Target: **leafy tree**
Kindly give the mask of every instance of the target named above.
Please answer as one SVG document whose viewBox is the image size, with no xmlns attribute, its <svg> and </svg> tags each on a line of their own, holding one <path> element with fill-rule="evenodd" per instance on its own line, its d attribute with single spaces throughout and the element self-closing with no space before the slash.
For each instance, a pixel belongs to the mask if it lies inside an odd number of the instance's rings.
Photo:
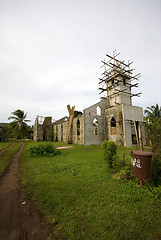
<svg viewBox="0 0 161 240">
<path fill-rule="evenodd" d="M 157 103 L 156 106 L 146 107 L 148 108 L 144 111 L 145 115 L 145 118 L 146 122 L 145 127 L 147 139 L 149 140 L 150 144 L 152 147 L 152 151 L 155 152 L 160 150 L 161 148 L 161 108 Z"/>
<path fill-rule="evenodd" d="M 84 114 L 80 111 L 74 111 L 74 117 L 80 116 Z"/>
<path fill-rule="evenodd" d="M 27 124 L 27 122 L 30 122 L 30 120 L 26 120 L 27 114 L 27 113 L 25 114 L 23 110 L 18 109 L 18 110 L 15 111 L 11 113 L 14 116 L 11 116 L 7 119 L 9 120 L 13 119 L 14 121 L 13 120 L 10 124 L 9 122 L 9 128 L 11 129 L 11 133 L 12 131 L 18 139 L 20 139 L 26 136 L 27 136 L 27 134 L 29 127 Z"/>
<path fill-rule="evenodd" d="M 8 124 L 2 123 L 0 125 L 0 141 L 7 141 L 9 137 L 9 131 Z"/>
</svg>

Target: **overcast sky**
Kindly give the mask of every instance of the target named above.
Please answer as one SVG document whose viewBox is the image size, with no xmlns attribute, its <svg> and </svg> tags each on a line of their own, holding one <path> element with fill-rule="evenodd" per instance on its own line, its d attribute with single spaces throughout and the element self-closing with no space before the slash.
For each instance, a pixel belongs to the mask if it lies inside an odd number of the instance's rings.
<svg viewBox="0 0 161 240">
<path fill-rule="evenodd" d="M 67 104 L 75 105 L 76 110 L 80 111 L 100 101 L 100 97 L 98 89 L 98 83 L 102 73 L 101 62 L 108 54 L 112 55 L 114 49 L 121 53 L 119 58 L 125 62 L 132 61 L 137 73 L 141 72 L 142 76 L 140 79 L 138 91 L 143 93 L 140 98 L 133 98 L 133 104 L 145 108 L 157 103 L 161 105 L 161 0 L 45 0 L 0 0 L 0 122 L 8 122 L 8 118 L 14 110 L 21 109 L 28 113 L 28 117 L 33 125 L 36 115 L 47 116 L 51 116 L 56 120 L 69 114 L 66 108 Z"/>
</svg>

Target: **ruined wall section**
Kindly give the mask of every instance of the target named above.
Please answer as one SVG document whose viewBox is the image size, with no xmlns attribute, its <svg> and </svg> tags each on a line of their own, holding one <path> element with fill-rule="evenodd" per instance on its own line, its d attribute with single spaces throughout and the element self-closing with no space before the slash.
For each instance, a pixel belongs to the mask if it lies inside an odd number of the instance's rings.
<svg viewBox="0 0 161 240">
<path fill-rule="evenodd" d="M 123 122 L 122 109 L 121 105 L 116 105 L 113 107 L 111 107 L 105 110 L 106 120 L 108 132 L 108 136 L 107 140 L 111 140 L 115 142 L 116 144 L 120 145 L 124 145 L 124 139 Z"/>
<path fill-rule="evenodd" d="M 102 143 L 107 137 L 106 125 L 105 118 L 105 110 L 107 107 L 108 106 L 107 99 L 105 99 L 84 110 L 84 144 L 87 145 L 93 145 L 91 144 L 97 145 Z"/>
<path fill-rule="evenodd" d="M 78 144 L 84 144 L 84 117 L 83 115 L 79 115 L 81 116 L 74 117 L 70 133 L 69 142 L 69 143 Z M 53 124 L 54 137 L 54 141 L 56 141 L 65 142 L 66 138 L 66 136 L 68 128 L 69 121 L 67 117 L 66 118 L 66 119 L 64 118 L 58 121 Z"/>
<path fill-rule="evenodd" d="M 74 144 L 79 144 L 83 145 L 84 143 L 84 115 L 81 115 L 73 118 L 72 134 L 73 137 L 72 142 Z"/>
<path fill-rule="evenodd" d="M 68 117 L 65 117 L 61 119 L 55 122 L 54 122 L 53 126 L 54 136 L 54 141 L 66 142 L 65 141 L 67 132 L 68 124 Z"/>
<path fill-rule="evenodd" d="M 43 126 L 39 124 L 38 119 L 39 118 L 36 118 L 34 126 L 34 131 L 33 140 L 36 141 L 42 141 L 43 139 Z"/>
<path fill-rule="evenodd" d="M 131 126 L 131 125 L 135 120 L 138 124 L 138 136 L 139 137 L 142 139 L 142 143 L 144 146 L 146 142 L 145 137 L 145 133 L 143 119 L 143 109 L 140 107 L 130 105 L 126 104 L 122 104 L 122 110 L 124 122 L 124 146 L 128 147 L 132 146 L 132 138 L 133 130 Z M 135 131 L 134 132 L 136 135 Z M 139 136 L 140 135 L 141 133 L 141 136 Z"/>
</svg>

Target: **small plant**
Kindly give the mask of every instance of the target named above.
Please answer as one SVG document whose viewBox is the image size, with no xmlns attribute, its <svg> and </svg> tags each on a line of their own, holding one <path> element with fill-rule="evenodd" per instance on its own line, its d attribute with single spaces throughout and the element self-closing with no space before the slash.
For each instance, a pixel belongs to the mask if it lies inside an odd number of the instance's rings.
<svg viewBox="0 0 161 240">
<path fill-rule="evenodd" d="M 119 154 L 116 158 L 117 160 L 116 161 L 116 165 L 119 167 L 125 167 L 126 166 L 128 161 L 128 157 L 125 156 L 125 154 L 122 154 L 120 157 Z"/>
<path fill-rule="evenodd" d="M 56 149 L 52 144 L 48 143 L 46 144 L 39 144 L 38 146 L 34 146 L 29 149 L 28 152 L 28 156 L 33 157 L 38 157 L 45 156 L 49 157 L 50 156 L 59 155 L 61 153 L 60 150 Z"/>
<path fill-rule="evenodd" d="M 52 129 L 48 131 L 48 140 L 51 142 L 55 141 L 54 140 L 54 131 Z"/>
<path fill-rule="evenodd" d="M 115 178 L 120 179 L 127 179 L 132 178 L 132 172 L 130 168 L 128 167 L 126 167 L 119 172 L 114 175 Z"/>
<path fill-rule="evenodd" d="M 109 140 L 110 141 L 104 141 L 102 144 L 103 150 L 104 148 L 104 158 L 105 160 L 108 164 L 110 168 L 113 168 L 114 161 L 116 156 L 117 146 L 113 141 Z"/>
</svg>

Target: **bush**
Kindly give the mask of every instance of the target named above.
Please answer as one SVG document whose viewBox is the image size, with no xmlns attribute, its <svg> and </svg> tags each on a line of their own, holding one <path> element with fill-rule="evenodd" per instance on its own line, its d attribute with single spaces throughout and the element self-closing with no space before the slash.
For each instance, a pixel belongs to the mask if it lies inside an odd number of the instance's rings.
<svg viewBox="0 0 161 240">
<path fill-rule="evenodd" d="M 48 141 L 53 142 L 54 140 L 54 131 L 52 129 L 48 131 Z"/>
<path fill-rule="evenodd" d="M 113 168 L 114 160 L 116 156 L 117 146 L 113 141 L 109 140 L 110 141 L 104 141 L 102 144 L 102 146 L 104 150 L 104 158 L 107 163 L 108 163 L 109 167 Z"/>
<path fill-rule="evenodd" d="M 46 144 L 39 144 L 38 146 L 34 146 L 29 149 L 28 152 L 28 156 L 33 157 L 38 157 L 45 156 L 49 157 L 50 156 L 59 155 L 61 153 L 60 150 L 56 149 L 52 144 L 48 143 Z"/>
<path fill-rule="evenodd" d="M 151 176 L 151 180 L 150 182 L 155 186 L 157 186 L 161 184 L 161 155 L 157 154 L 153 156 L 152 163 L 152 169 Z"/>
<path fill-rule="evenodd" d="M 120 179 L 128 179 L 132 178 L 132 172 L 130 168 L 131 167 L 126 166 L 128 167 L 126 167 L 119 172 L 114 175 L 115 178 Z"/>
</svg>

